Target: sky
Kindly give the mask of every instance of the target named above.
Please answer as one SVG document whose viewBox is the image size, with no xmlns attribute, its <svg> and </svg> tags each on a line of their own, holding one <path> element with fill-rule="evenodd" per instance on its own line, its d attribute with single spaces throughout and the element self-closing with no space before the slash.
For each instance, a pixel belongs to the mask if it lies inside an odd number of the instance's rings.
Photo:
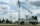
<svg viewBox="0 0 40 26">
<path fill-rule="evenodd" d="M 19 9 L 18 4 L 18 0 L 0 0 L 0 19 L 4 19 L 2 18 L 7 19 L 7 17 L 10 21 L 10 14 L 11 12 L 12 21 L 14 21 L 18 20 L 18 16 L 19 12 L 18 11 Z M 20 9 L 20 18 L 26 18 L 25 15 L 29 16 L 30 18 L 30 15 L 35 15 L 34 16 L 36 15 L 38 18 L 39 23 L 40 21 L 40 0 L 19 0 L 24 7 L 25 7 L 33 13 L 31 14 L 29 13 L 26 9 L 21 6 Z"/>
</svg>

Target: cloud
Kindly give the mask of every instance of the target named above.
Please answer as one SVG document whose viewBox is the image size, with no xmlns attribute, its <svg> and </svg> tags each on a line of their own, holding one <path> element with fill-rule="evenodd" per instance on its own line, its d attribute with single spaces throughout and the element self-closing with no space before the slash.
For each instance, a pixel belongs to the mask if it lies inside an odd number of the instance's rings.
<svg viewBox="0 0 40 26">
<path fill-rule="evenodd" d="M 25 0 L 18 0 L 21 2 L 25 2 Z"/>
<path fill-rule="evenodd" d="M 13 5 L 17 5 L 17 1 L 19 0 L 0 0 L 0 4 L 4 4 Z"/>
<path fill-rule="evenodd" d="M 4 16 L 5 20 L 9 15 L 10 17 L 10 12 L 11 10 L 11 15 L 17 17 L 19 17 L 16 15 L 18 15 L 17 11 L 16 13 L 14 9 L 12 11 L 11 4 L 12 6 L 15 5 L 13 6 L 17 5 L 17 0 L 0 0 L 0 14 L 2 15 L 0 15 L 3 19 Z M 4 15 L 3 16 L 3 14 L 4 14 Z M 9 19 L 10 19 L 10 18 L 9 17 Z"/>
<path fill-rule="evenodd" d="M 33 13 L 33 14 L 40 13 L 40 10 L 38 9 L 34 9 L 30 11 L 34 12 Z"/>
<path fill-rule="evenodd" d="M 11 13 L 11 16 L 15 16 L 15 19 L 18 20 L 19 12 L 18 11 L 14 11 L 12 9 Z M 20 13 L 20 18 L 26 18 L 25 16 L 25 12 L 27 15 L 27 11 L 23 10 L 21 10 Z M 8 13 L 9 15 L 7 16 L 10 16 L 10 12 Z"/>
<path fill-rule="evenodd" d="M 7 5 L 8 4 L 2 1 L 0 1 L 0 5 L 1 4 Z"/>
<path fill-rule="evenodd" d="M 0 14 L 4 14 L 8 12 L 7 11 L 11 8 L 7 5 L 4 5 L 0 4 Z"/>
<path fill-rule="evenodd" d="M 38 22 L 40 22 L 40 17 L 38 17 Z"/>
<path fill-rule="evenodd" d="M 40 0 L 32 0 L 28 3 L 31 5 L 38 7 L 40 7 Z"/>
<path fill-rule="evenodd" d="M 36 16 L 39 17 L 40 17 L 40 13 L 37 13 Z"/>
<path fill-rule="evenodd" d="M 0 0 L 0 14 L 6 14 L 4 15 L 4 19 L 6 19 L 7 17 L 9 17 L 8 19 L 10 19 L 9 15 L 10 16 L 10 11 L 11 11 L 11 16 L 15 17 L 16 20 L 18 20 L 18 13 L 19 13 L 18 11 L 19 9 L 18 9 L 18 6 L 17 6 L 18 0 Z M 27 11 L 22 9 L 22 8 L 20 8 L 20 18 L 27 18 L 25 17 L 26 14 L 28 16 L 30 17 L 30 15 L 29 15 L 30 13 Z M 30 3 L 30 5 L 33 5 L 33 6 L 39 7 L 40 5 L 36 5 L 38 3 L 39 4 L 39 1 L 35 1 L 35 0 L 26 0 L 26 2 L 30 1 L 29 3 Z M 40 10 L 36 9 L 35 10 L 31 10 L 33 13 L 34 16 L 35 14 L 38 16 L 40 15 L 36 13 L 40 13 Z M 20 0 L 20 2 L 23 2 L 24 5 L 25 0 Z M 27 6 L 29 8 L 29 6 Z M 3 18 L 3 15 L 2 15 Z M 36 2 L 38 2 L 36 3 Z M 36 3 L 36 4 L 35 3 Z"/>
<path fill-rule="evenodd" d="M 22 8 L 20 8 L 20 9 L 21 12 Z M 18 11 L 19 9 L 19 8 L 17 9 Z"/>
<path fill-rule="evenodd" d="M 25 3 L 28 3 L 29 1 L 30 0 L 25 0 Z"/>
</svg>

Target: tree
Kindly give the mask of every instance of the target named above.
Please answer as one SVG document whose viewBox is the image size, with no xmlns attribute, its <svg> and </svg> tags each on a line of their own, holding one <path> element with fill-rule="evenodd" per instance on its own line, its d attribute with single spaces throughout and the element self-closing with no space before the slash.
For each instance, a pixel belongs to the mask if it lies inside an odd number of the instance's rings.
<svg viewBox="0 0 40 26">
<path fill-rule="evenodd" d="M 37 20 L 37 16 L 35 16 L 35 20 Z"/>
<path fill-rule="evenodd" d="M 0 18 L 0 22 L 1 24 L 1 20 Z"/>
<path fill-rule="evenodd" d="M 2 22 L 3 23 L 6 21 L 3 19 Z"/>
<path fill-rule="evenodd" d="M 37 16 L 32 16 L 32 19 L 37 20 Z"/>
<path fill-rule="evenodd" d="M 6 23 L 9 23 L 9 20 L 7 18 Z"/>
<path fill-rule="evenodd" d="M 13 22 L 16 24 L 18 24 L 18 21 Z"/>
<path fill-rule="evenodd" d="M 7 18 L 6 23 L 7 23 L 11 24 L 12 22 L 13 21 L 9 21 Z"/>
<path fill-rule="evenodd" d="M 36 17 L 32 16 L 32 19 L 35 20 L 35 18 Z"/>
</svg>

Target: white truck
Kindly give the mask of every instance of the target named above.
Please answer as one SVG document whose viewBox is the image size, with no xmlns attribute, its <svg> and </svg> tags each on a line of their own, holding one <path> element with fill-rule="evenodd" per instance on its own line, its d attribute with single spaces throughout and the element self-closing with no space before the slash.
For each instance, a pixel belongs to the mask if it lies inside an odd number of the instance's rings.
<svg viewBox="0 0 40 26">
<path fill-rule="evenodd" d="M 38 21 L 36 16 L 34 17 L 33 15 L 32 17 L 29 21 L 30 24 L 38 24 Z"/>
</svg>

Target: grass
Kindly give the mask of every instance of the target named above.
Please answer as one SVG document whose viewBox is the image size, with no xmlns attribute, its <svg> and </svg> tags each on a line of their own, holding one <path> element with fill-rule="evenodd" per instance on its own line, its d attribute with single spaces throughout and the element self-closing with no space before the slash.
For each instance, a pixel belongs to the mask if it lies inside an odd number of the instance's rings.
<svg viewBox="0 0 40 26">
<path fill-rule="evenodd" d="M 0 24 L 0 26 L 19 26 L 16 24 L 17 25 L 13 24 Z M 40 24 L 36 25 L 30 25 L 32 24 L 28 25 L 19 25 L 22 26 L 40 26 Z"/>
</svg>

